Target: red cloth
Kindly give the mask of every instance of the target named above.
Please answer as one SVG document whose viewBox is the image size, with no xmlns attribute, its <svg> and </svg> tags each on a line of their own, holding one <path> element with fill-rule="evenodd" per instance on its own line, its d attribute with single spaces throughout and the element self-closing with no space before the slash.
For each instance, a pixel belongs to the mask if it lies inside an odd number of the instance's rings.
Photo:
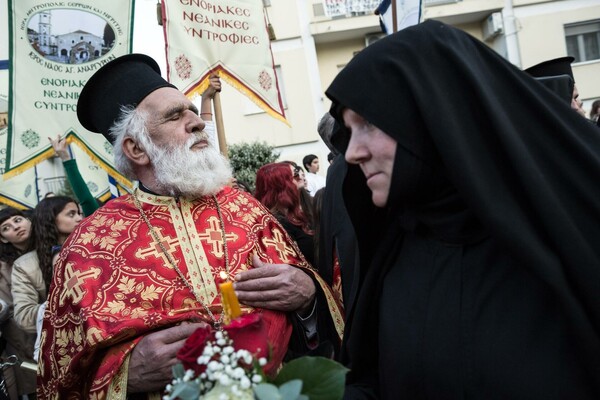
<svg viewBox="0 0 600 400">
<path fill-rule="evenodd" d="M 267 375 L 274 375 L 281 364 L 287 348 L 280 345 L 283 342 L 287 342 L 291 334 L 291 327 L 284 318 L 281 318 L 281 313 L 275 313 L 265 309 L 262 313 L 255 313 L 244 315 L 236 319 L 223 328 L 233 342 L 234 350 L 248 350 L 256 360 L 264 357 L 268 362 L 263 369 Z M 177 355 L 186 369 L 193 369 L 197 376 L 205 370 L 206 366 L 197 364 L 197 360 L 202 354 L 208 340 L 215 340 L 215 330 L 207 326 L 196 330 L 188 339 L 179 351 Z M 282 337 L 287 338 L 282 341 Z"/>
<path fill-rule="evenodd" d="M 81 223 L 65 243 L 56 266 L 43 327 L 38 380 L 38 398 L 105 398 L 111 382 L 127 355 L 145 334 L 184 321 L 202 319 L 210 322 L 203 307 L 182 281 L 150 234 L 134 203 L 131 194 L 111 201 Z M 204 303 L 210 303 L 213 314 L 219 319 L 221 309 L 217 286 L 220 281 L 217 274 L 224 269 L 223 248 L 218 214 L 211 197 L 191 202 L 137 192 L 144 210 L 165 247 Z M 268 211 L 253 198 L 236 190 L 226 188 L 217 195 L 224 220 L 230 264 L 230 276 L 251 267 L 253 253 L 267 263 L 283 263 L 309 268 L 296 246 Z M 271 317 L 265 319 L 266 328 L 279 359 L 286 351 L 291 329 L 284 313 L 270 312 Z"/>
</svg>

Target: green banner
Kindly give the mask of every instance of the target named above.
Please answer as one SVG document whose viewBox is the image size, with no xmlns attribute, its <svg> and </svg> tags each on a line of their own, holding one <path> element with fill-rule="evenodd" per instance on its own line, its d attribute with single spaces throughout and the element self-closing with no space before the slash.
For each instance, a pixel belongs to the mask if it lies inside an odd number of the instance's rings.
<svg viewBox="0 0 600 400">
<path fill-rule="evenodd" d="M 8 129 L 4 178 L 9 178 L 20 174 L 54 154 L 47 137 L 66 136 L 70 142 L 80 146 L 87 156 L 122 184 L 129 187 L 129 182 L 114 169 L 112 147 L 102 135 L 88 132 L 79 123 L 76 116 L 76 105 L 80 91 L 91 75 L 103 65 L 117 57 L 131 52 L 134 0 L 107 0 L 103 1 L 89 0 L 42 2 L 38 0 L 8 0 L 10 33 Z"/>
</svg>

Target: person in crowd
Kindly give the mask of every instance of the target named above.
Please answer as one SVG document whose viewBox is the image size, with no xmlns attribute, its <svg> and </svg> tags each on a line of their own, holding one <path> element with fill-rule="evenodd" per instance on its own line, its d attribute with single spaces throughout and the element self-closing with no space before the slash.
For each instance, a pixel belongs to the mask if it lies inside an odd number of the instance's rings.
<svg viewBox="0 0 600 400">
<path fill-rule="evenodd" d="M 317 192 L 313 198 L 313 217 L 310 224 L 314 227 L 315 245 L 315 259 L 318 260 L 318 238 L 320 230 L 320 226 L 322 207 L 325 188 L 320 188 Z"/>
<path fill-rule="evenodd" d="M 59 135 L 55 138 L 57 139 L 48 138 L 55 153 L 62 161 L 67 178 L 79 203 L 85 216 L 89 216 L 100 207 L 96 199 L 92 194 L 82 177 L 77 165 L 76 160 L 72 158 L 68 146 L 67 140 Z"/>
<path fill-rule="evenodd" d="M 313 205 L 312 196 L 308 192 L 307 188 L 307 183 L 303 169 L 299 166 L 293 161 L 284 160 L 283 163 L 287 163 L 293 167 L 293 175 L 294 181 L 298 189 L 300 198 L 300 206 L 303 212 L 310 222 L 312 219 Z"/>
<path fill-rule="evenodd" d="M 199 116 L 204 120 L 205 126 L 204 130 L 208 136 L 208 141 L 213 147 L 218 149 L 219 147 L 215 124 L 213 121 L 212 102 L 215 95 L 221 91 L 222 87 L 219 75 L 213 72 L 209 77 L 209 83 L 207 88 L 203 93 L 201 97 L 201 103 Z"/>
<path fill-rule="evenodd" d="M 344 155 L 339 152 L 331 141 L 334 133 L 339 127 L 328 111 L 322 117 L 317 126 L 318 132 L 323 141 L 335 156 L 327 172 L 326 185 L 324 189 L 318 230 L 317 241 L 318 253 L 317 262 L 320 275 L 335 289 L 343 300 L 345 312 L 348 312 L 357 291 L 359 263 L 355 231 L 346 209 L 342 195 L 342 186 L 348 170 Z M 366 217 L 371 220 L 372 226 L 376 226 L 376 220 L 374 215 L 368 215 L 369 201 L 364 208 Z M 350 174 L 358 174 L 353 169 Z M 355 193 L 360 196 L 360 191 Z"/>
<path fill-rule="evenodd" d="M 301 167 L 297 165 L 294 161 L 285 160 L 281 162 L 291 165 L 293 169 L 293 173 L 294 181 L 298 189 L 305 189 L 306 191 L 306 180 L 305 175 Z"/>
<path fill-rule="evenodd" d="M 14 317 L 18 325 L 26 332 L 36 334 L 37 328 L 38 314 L 42 314 L 53 273 L 53 257 L 57 247 L 60 247 L 83 218 L 76 201 L 66 196 L 54 196 L 43 199 L 34 209 L 32 235 L 27 252 L 14 261 L 12 273 L 12 287 L 11 291 L 14 302 Z"/>
<path fill-rule="evenodd" d="M 595 123 L 598 123 L 600 115 L 600 100 L 595 100 L 592 104 L 592 106 L 590 112 L 590 120 Z"/>
<path fill-rule="evenodd" d="M 313 199 L 312 225 L 314 228 L 314 242 L 315 264 L 319 273 L 331 288 L 337 300 L 340 304 L 344 305 L 344 298 L 342 288 L 342 278 L 339 261 L 333 258 L 328 270 L 320 258 L 322 253 L 321 244 L 325 242 L 321 236 L 321 227 L 323 223 L 322 220 L 331 217 L 328 215 L 322 215 L 323 209 L 323 200 L 325 196 L 325 191 L 326 187 L 317 190 Z"/>
<path fill-rule="evenodd" d="M 8 318 L 1 324 L 2 338 L 7 344 L 3 353 L 4 358 L 11 355 L 16 355 L 21 361 L 33 362 L 34 344 L 36 339 L 35 334 L 25 332 L 17 323 L 14 318 L 14 301 L 11 293 L 13 264 L 15 260 L 25 253 L 28 248 L 31 234 L 31 222 L 22 211 L 12 207 L 5 207 L 0 212 L 0 297 L 8 306 Z M 3 371 L 7 389 L 11 400 L 17 400 L 18 396 L 31 395 L 34 399 L 36 387 L 36 376 L 35 372 L 22 369 L 17 366 L 7 368 Z"/>
<path fill-rule="evenodd" d="M 344 198 L 358 235 L 374 221 L 360 219 L 366 210 L 355 207 L 359 187 L 367 188 L 372 207 L 385 213 L 381 233 L 373 238 L 358 236 L 361 263 L 359 290 L 353 310 L 346 317 L 342 359 L 349 368 L 345 399 L 379 398 L 386 399 L 593 399 L 600 398 L 600 249 L 596 240 L 600 235 L 600 189 L 597 183 L 600 172 L 600 134 L 556 96 L 546 96 L 546 89 L 480 41 L 451 26 L 431 20 L 385 37 L 356 55 L 333 81 L 325 93 L 332 101 L 331 112 L 342 128 L 335 134 L 350 168 L 360 170 L 363 175 L 344 183 Z M 373 255 L 363 263 L 364 248 Z"/>
<path fill-rule="evenodd" d="M 297 175 L 295 171 L 294 177 L 298 184 L 300 189 L 304 189 L 308 194 L 307 188 L 308 184 L 306 176 L 303 169 L 296 164 L 294 163 L 298 169 L 297 170 Z"/>
<path fill-rule="evenodd" d="M 306 189 L 312 197 L 316 192 L 316 191 L 325 186 L 325 178 L 317 174 L 320 168 L 319 161 L 318 157 L 313 154 L 309 154 L 304 157 L 302 162 L 304 167 L 306 170 Z"/>
<path fill-rule="evenodd" d="M 571 100 L 571 108 L 584 117 L 586 117 L 586 113 L 582 106 L 584 105 L 579 98 L 579 93 L 575 82 L 571 64 L 574 60 L 574 57 L 566 56 L 545 61 L 530 67 L 524 70 L 526 72 L 530 75 L 537 78 L 552 77 L 564 75 L 568 76 L 572 79 Z"/>
<path fill-rule="evenodd" d="M 77 111 L 80 122 L 90 131 L 103 134 L 114 146 L 116 166 L 121 173 L 140 183 L 134 192 L 111 201 L 82 222 L 66 242 L 57 260 L 42 331 L 37 398 L 111 398 L 116 395 L 145 397 L 157 394 L 172 380 L 171 368 L 177 362 L 176 354 L 190 334 L 200 327 L 219 328 L 226 322 L 219 295 L 219 283 L 233 281 L 244 314 L 259 312 L 267 327 L 272 348 L 271 364 L 277 367 L 287 349 L 298 349 L 313 336 L 339 338 L 342 330 L 341 315 L 327 286 L 299 252 L 277 220 L 253 197 L 230 187 L 231 169 L 227 160 L 208 142 L 204 122 L 194 104 L 160 76 L 160 69 L 154 60 L 142 54 L 130 54 L 113 60 L 102 67 L 88 80 L 79 97 Z M 75 341 L 58 340 L 65 334 L 79 339 Z"/>
<path fill-rule="evenodd" d="M 331 165 L 332 164 L 336 154 L 333 152 L 329 152 L 327 156 L 328 163 Z"/>
<path fill-rule="evenodd" d="M 294 167 L 287 163 L 282 162 L 278 163 L 270 163 L 263 166 L 258 170 L 256 175 L 255 196 L 264 206 L 270 210 L 290 236 L 294 239 L 303 255 L 311 265 L 315 265 L 314 261 L 314 234 L 310 220 L 306 215 L 300 205 L 300 196 L 294 178 Z"/>
<path fill-rule="evenodd" d="M 246 193 L 252 194 L 252 192 L 249 185 L 245 182 L 234 177 L 233 178 L 231 185 L 232 187 L 237 189 L 241 191 L 248 192 Z"/>
</svg>

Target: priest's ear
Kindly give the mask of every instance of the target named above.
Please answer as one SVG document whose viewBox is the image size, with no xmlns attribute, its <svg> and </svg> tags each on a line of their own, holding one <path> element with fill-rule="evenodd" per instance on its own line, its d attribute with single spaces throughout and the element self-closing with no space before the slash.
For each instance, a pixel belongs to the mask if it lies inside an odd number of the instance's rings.
<svg viewBox="0 0 600 400">
<path fill-rule="evenodd" d="M 138 166 L 146 166 L 150 164 L 150 159 L 145 150 L 140 144 L 130 137 L 126 137 L 123 139 L 122 146 L 123 152 L 127 158 L 131 160 L 131 162 Z"/>
</svg>

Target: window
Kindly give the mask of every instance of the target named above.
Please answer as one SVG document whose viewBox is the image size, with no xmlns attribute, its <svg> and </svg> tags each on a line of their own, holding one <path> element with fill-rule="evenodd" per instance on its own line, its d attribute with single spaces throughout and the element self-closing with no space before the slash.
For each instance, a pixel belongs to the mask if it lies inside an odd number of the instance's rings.
<svg viewBox="0 0 600 400">
<path fill-rule="evenodd" d="M 574 62 L 580 62 L 600 59 L 600 20 L 594 20 L 575 24 L 565 25 L 565 36 L 567 48 L 567 54 L 572 56 L 575 58 Z"/>
</svg>

